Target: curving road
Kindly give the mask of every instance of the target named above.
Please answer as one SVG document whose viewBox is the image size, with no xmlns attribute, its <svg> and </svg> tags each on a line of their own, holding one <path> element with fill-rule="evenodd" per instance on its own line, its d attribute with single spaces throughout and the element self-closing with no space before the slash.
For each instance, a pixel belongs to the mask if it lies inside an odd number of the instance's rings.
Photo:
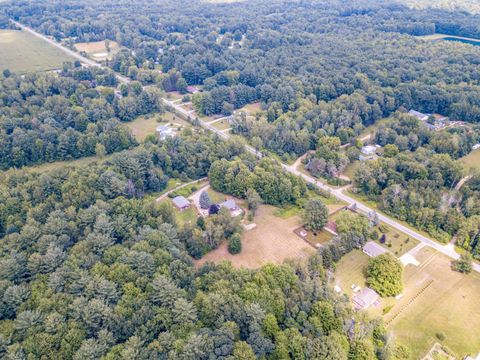
<svg viewBox="0 0 480 360">
<path fill-rule="evenodd" d="M 424 244 L 453 259 L 457 259 L 461 256 L 455 250 L 452 244 L 443 245 L 407 227 L 395 220 L 385 215 L 378 213 L 379 219 L 389 225 L 401 231 Z M 367 214 L 375 210 L 343 193 L 342 189 L 334 189 L 312 177 L 298 171 L 296 166 L 291 166 L 281 163 L 282 168 L 293 174 L 301 177 L 307 182 L 316 186 L 322 190 L 330 193 L 334 196 L 350 205 L 356 204 L 357 209 Z M 44 40 L 50 44 L 60 49 L 69 55 L 90 66 L 102 67 L 104 66 L 75 52 L 55 41 L 18 22 L 12 20 L 13 23 L 22 29 Z M 172 101 L 162 98 L 163 103 L 174 109 L 178 115 L 182 115 L 187 119 L 192 117 L 193 114 Z M 228 139 L 229 135 L 198 118 L 198 122 L 200 126 L 216 134 L 223 139 Z M 251 153 L 260 158 L 264 155 L 260 152 L 256 151 L 253 147 L 245 144 L 245 148 Z M 122 75 L 116 73 L 117 80 L 123 83 L 128 83 L 132 80 Z M 480 273 L 480 264 L 474 263 L 473 270 Z"/>
</svg>

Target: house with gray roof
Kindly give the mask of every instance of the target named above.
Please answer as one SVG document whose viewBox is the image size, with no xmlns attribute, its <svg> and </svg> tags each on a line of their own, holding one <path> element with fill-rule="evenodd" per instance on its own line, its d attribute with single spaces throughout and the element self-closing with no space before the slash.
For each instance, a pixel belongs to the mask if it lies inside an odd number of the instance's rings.
<svg viewBox="0 0 480 360">
<path fill-rule="evenodd" d="M 237 205 L 235 200 L 233 199 L 229 199 L 219 204 L 220 208 L 226 208 L 230 211 L 232 216 L 237 216 L 241 214 L 242 214 L 243 210 Z"/>
<path fill-rule="evenodd" d="M 359 293 L 354 296 L 352 300 L 354 305 L 354 308 L 356 311 L 368 309 L 371 306 L 378 306 L 380 301 L 380 297 L 378 293 L 373 290 L 373 289 L 367 287 L 362 289 Z"/>
<path fill-rule="evenodd" d="M 181 196 L 178 196 L 174 198 L 173 197 L 172 201 L 175 207 L 180 210 L 182 211 L 190 207 L 191 204 L 190 203 L 185 197 Z"/>
<path fill-rule="evenodd" d="M 157 134 L 160 139 L 160 140 L 164 140 L 168 137 L 172 137 L 175 136 L 175 133 L 173 128 L 167 125 L 158 125 L 156 129 Z"/>
<path fill-rule="evenodd" d="M 369 241 L 364 245 L 363 250 L 364 253 L 371 257 L 376 257 L 385 253 L 389 251 L 387 250 L 380 245 L 372 241 Z"/>
</svg>

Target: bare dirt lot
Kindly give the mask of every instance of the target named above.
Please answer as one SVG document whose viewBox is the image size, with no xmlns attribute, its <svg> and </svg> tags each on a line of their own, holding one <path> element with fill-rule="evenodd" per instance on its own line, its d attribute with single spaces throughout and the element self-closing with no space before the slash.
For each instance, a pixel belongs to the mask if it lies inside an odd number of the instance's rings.
<svg viewBox="0 0 480 360">
<path fill-rule="evenodd" d="M 219 248 L 205 255 L 202 259 L 198 261 L 198 265 L 208 262 L 219 262 L 225 260 L 231 261 L 234 267 L 257 268 L 267 263 L 281 264 L 286 258 L 304 258 L 312 254 L 316 251 L 293 232 L 300 224 L 300 220 L 298 216 L 293 216 L 287 219 L 278 218 L 274 214 L 276 208 L 271 206 L 262 205 L 258 210 L 255 220 L 257 227 L 244 233 L 242 243 L 242 250 L 240 254 L 234 255 L 229 254 L 227 248 L 227 244 L 223 243 Z"/>
<path fill-rule="evenodd" d="M 78 51 L 82 51 L 86 53 L 91 57 L 96 60 L 102 60 L 111 59 L 114 54 L 119 50 L 119 44 L 114 41 L 108 41 L 108 44 L 106 41 L 96 41 L 98 42 L 79 43 L 75 44 L 75 47 Z M 107 43 L 109 48 L 107 50 Z"/>
</svg>

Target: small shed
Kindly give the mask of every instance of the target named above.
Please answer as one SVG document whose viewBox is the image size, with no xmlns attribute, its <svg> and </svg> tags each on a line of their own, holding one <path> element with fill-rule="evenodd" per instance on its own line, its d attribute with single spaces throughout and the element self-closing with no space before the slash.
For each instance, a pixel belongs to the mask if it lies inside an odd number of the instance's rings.
<svg viewBox="0 0 480 360">
<path fill-rule="evenodd" d="M 360 292 L 354 296 L 352 300 L 353 300 L 354 308 L 356 311 L 368 309 L 371 306 L 375 305 L 375 306 L 379 304 L 380 296 L 372 289 L 367 287 L 363 289 Z"/>
<path fill-rule="evenodd" d="M 385 253 L 389 251 L 387 250 L 378 244 L 372 241 L 369 241 L 364 245 L 363 250 L 364 253 L 371 257 L 376 257 Z"/>
<path fill-rule="evenodd" d="M 173 197 L 172 201 L 175 207 L 180 210 L 182 211 L 190 207 L 191 204 L 190 203 L 185 197 L 181 196 L 178 196 L 174 198 Z"/>
</svg>

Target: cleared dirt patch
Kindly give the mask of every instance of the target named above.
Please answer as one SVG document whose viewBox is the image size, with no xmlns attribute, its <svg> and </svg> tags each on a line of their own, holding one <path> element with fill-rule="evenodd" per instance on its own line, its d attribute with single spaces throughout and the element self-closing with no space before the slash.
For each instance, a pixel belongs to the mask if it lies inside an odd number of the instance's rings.
<svg viewBox="0 0 480 360">
<path fill-rule="evenodd" d="M 303 240 L 296 235 L 293 231 L 300 225 L 300 221 L 299 217 L 295 216 L 285 219 L 278 218 L 274 214 L 276 208 L 271 206 L 262 205 L 258 210 L 255 220 L 257 227 L 244 233 L 242 241 L 242 250 L 240 254 L 236 255 L 229 254 L 227 248 L 227 244 L 223 243 L 219 248 L 209 253 L 196 263 L 200 265 L 206 262 L 218 262 L 226 260 L 231 261 L 234 267 L 258 268 L 267 263 L 281 264 L 286 258 L 304 258 L 313 254 L 315 250 Z"/>
<path fill-rule="evenodd" d="M 118 43 L 114 41 L 108 40 L 103 41 L 91 42 L 83 43 L 79 43 L 75 44 L 75 48 L 80 52 L 84 52 L 88 54 L 92 58 L 95 60 L 102 60 L 111 59 L 112 57 L 120 48 Z"/>
</svg>

